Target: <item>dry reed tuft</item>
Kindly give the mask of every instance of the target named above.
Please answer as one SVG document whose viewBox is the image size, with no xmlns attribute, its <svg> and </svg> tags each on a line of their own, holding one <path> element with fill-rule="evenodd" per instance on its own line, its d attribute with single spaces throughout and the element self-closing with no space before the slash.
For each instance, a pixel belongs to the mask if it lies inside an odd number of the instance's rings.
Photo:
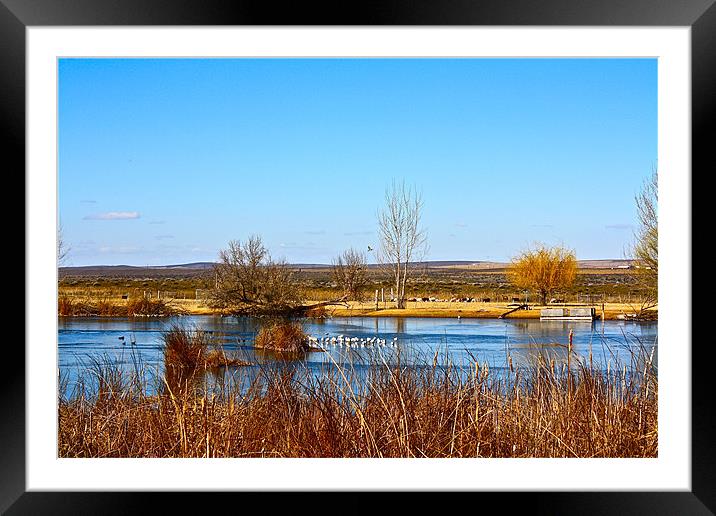
<svg viewBox="0 0 716 516">
<path fill-rule="evenodd" d="M 222 366 L 250 365 L 248 362 L 227 355 L 224 350 L 213 343 L 210 334 L 204 331 L 196 329 L 187 329 L 174 324 L 163 336 L 164 346 L 163 350 L 165 367 L 182 369 L 184 373 L 193 373 L 198 370 Z"/>
<path fill-rule="evenodd" d="M 469 368 L 425 364 L 420 367 L 405 367 L 377 361 L 362 373 L 339 365 L 327 366 L 319 380 L 302 365 L 261 366 L 248 385 L 215 392 L 174 389 L 155 395 L 128 395 L 127 381 L 107 367 L 102 372 L 101 392 L 92 396 L 59 397 L 59 455 L 63 457 L 656 457 L 658 448 L 657 405 L 657 378 L 649 359 L 605 372 L 580 363 L 571 373 L 546 359 L 529 368 L 516 368 L 505 376 L 496 375 L 486 364 L 472 363 Z M 203 338 L 187 343 L 187 360 L 192 361 Z"/>
<path fill-rule="evenodd" d="M 94 305 L 98 316 L 114 317 L 119 316 L 127 315 L 128 311 L 124 307 L 115 304 L 108 300 L 103 298 L 98 300 L 95 305 Z"/>
<path fill-rule="evenodd" d="M 225 351 L 220 349 L 221 350 L 212 350 L 206 354 L 205 365 L 208 368 L 215 368 L 231 366 L 246 366 L 251 365 L 251 363 L 241 359 L 227 355 Z"/>
<path fill-rule="evenodd" d="M 167 316 L 175 314 L 177 312 L 175 308 L 171 307 L 165 300 L 147 298 L 141 297 L 143 298 L 137 298 L 129 299 L 126 306 L 126 312 L 128 316 Z"/>
<path fill-rule="evenodd" d="M 303 330 L 302 326 L 299 322 L 293 321 L 280 320 L 267 323 L 261 327 L 255 339 L 255 347 L 271 351 L 293 353 L 305 351 L 309 349 L 307 342 L 307 336 Z"/>
<path fill-rule="evenodd" d="M 210 335 L 206 332 L 199 330 L 188 330 L 178 326 L 174 326 L 162 335 L 164 344 L 163 350 L 165 367 L 179 367 L 191 370 L 197 369 L 203 364 L 207 349 L 210 345 Z"/>
<path fill-rule="evenodd" d="M 160 317 L 178 314 L 179 310 L 163 299 L 132 298 L 124 303 L 120 304 L 105 297 L 95 298 L 86 298 L 76 300 L 61 294 L 58 298 L 58 315 L 67 317 L 76 316 L 85 317 L 89 316 L 114 317 L 140 317 L 145 316 Z"/>
<path fill-rule="evenodd" d="M 75 304 L 71 298 L 67 296 L 62 295 L 58 297 L 58 314 L 61 316 L 70 316 L 74 315 L 75 311 Z"/>
</svg>

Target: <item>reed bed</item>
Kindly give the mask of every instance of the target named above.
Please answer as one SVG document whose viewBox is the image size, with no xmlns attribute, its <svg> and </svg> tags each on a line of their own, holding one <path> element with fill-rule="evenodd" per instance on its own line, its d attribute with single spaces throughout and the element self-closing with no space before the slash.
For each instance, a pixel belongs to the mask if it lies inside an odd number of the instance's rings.
<svg viewBox="0 0 716 516">
<path fill-rule="evenodd" d="M 239 373 L 253 371 L 247 384 L 216 390 L 180 388 L 195 382 L 202 385 L 208 373 L 205 368 L 184 369 L 184 375 L 165 375 L 159 394 L 149 395 L 138 374 L 126 375 L 110 364 L 95 368 L 98 390 L 91 395 L 82 387 L 59 399 L 59 455 L 63 457 L 531 457 L 656 457 L 658 452 L 657 377 L 649 356 L 642 352 L 629 364 L 610 364 L 609 371 L 595 370 L 585 361 L 576 361 L 571 370 L 546 358 L 533 366 L 497 372 L 476 361 L 465 366 L 441 366 L 434 360 L 416 368 L 377 359 L 360 371 L 337 363 L 329 364 L 318 378 L 302 362 L 238 369 Z"/>
<path fill-rule="evenodd" d="M 197 329 L 185 328 L 179 325 L 174 325 L 163 334 L 163 350 L 165 370 L 177 370 L 184 378 L 195 377 L 201 370 L 224 366 L 241 366 L 250 365 L 250 363 L 226 354 L 222 347 L 216 345 L 213 341 L 210 333 Z"/>
<path fill-rule="evenodd" d="M 93 316 L 122 317 L 133 317 L 137 316 L 144 317 L 154 317 L 176 315 L 181 311 L 166 301 L 161 299 L 131 298 L 119 304 L 115 301 L 104 298 L 84 298 L 76 299 L 70 296 L 60 295 L 58 299 L 58 315 L 68 317 L 76 316 L 83 317 Z"/>
<path fill-rule="evenodd" d="M 309 348 L 306 335 L 301 324 L 297 321 L 283 320 L 275 320 L 262 325 L 255 339 L 255 347 L 271 351 L 293 353 L 307 351 Z"/>
</svg>

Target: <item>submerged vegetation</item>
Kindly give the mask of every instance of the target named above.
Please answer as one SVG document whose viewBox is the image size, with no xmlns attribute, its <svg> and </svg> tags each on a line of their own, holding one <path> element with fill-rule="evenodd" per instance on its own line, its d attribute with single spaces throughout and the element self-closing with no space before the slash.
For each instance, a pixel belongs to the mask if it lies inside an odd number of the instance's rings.
<svg viewBox="0 0 716 516">
<path fill-rule="evenodd" d="M 98 390 L 91 392 L 80 386 L 69 396 L 60 394 L 58 438 L 60 457 L 657 457 L 658 446 L 657 405 L 657 375 L 645 351 L 634 357 L 631 364 L 611 364 L 607 372 L 590 367 L 589 361 L 572 361 L 572 369 L 543 357 L 530 367 L 512 368 L 499 372 L 477 361 L 461 366 L 439 366 L 435 361 L 409 367 L 375 358 L 364 370 L 338 364 L 326 365 L 319 378 L 301 361 L 286 364 L 236 369 L 247 380 L 222 389 L 185 388 L 201 383 L 206 374 L 211 340 L 205 333 L 174 328 L 165 335 L 165 388 L 150 393 L 140 373 L 122 374 L 117 365 L 106 365 L 95 370 Z"/>
</svg>

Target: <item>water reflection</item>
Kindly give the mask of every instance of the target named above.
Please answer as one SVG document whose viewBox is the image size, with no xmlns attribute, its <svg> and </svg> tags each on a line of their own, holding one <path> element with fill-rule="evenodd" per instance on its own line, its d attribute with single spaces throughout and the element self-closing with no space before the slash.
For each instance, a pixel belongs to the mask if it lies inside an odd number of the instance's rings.
<svg viewBox="0 0 716 516">
<path fill-rule="evenodd" d="M 647 354 L 654 348 L 653 361 L 657 362 L 656 348 L 658 327 L 657 322 L 607 321 L 594 324 L 588 322 L 527 320 L 408 318 L 378 318 L 374 317 L 311 319 L 304 320 L 304 331 L 313 336 L 339 336 L 363 338 L 380 337 L 391 343 L 396 338 L 397 346 L 348 348 L 332 345 L 324 352 L 309 351 L 288 356 L 254 348 L 254 340 L 261 322 L 248 317 L 186 316 L 166 319 L 61 318 L 59 322 L 58 345 L 58 366 L 70 386 L 87 368 L 87 357 L 105 356 L 127 370 L 134 368 L 130 355 L 135 353 L 153 376 L 163 375 L 162 334 L 176 322 L 210 331 L 212 342 L 241 359 L 256 365 L 251 367 L 219 368 L 200 379 L 205 384 L 218 385 L 224 382 L 247 381 L 263 367 L 274 364 L 284 367 L 294 364 L 311 369 L 317 375 L 324 374 L 328 365 L 337 364 L 358 370 L 372 363 L 402 364 L 412 366 L 428 363 L 468 365 L 475 360 L 488 363 L 493 370 L 505 368 L 511 355 L 514 367 L 535 366 L 540 355 L 559 364 L 566 362 L 569 331 L 574 331 L 572 362 L 576 364 L 581 360 L 603 369 L 619 361 L 629 364 L 643 347 Z M 176 381 L 182 382 L 181 374 L 175 371 Z M 129 344 L 132 333 L 136 341 L 135 345 Z"/>
<path fill-rule="evenodd" d="M 395 323 L 395 327 L 394 332 L 398 334 L 405 334 L 406 332 L 406 319 L 404 318 L 395 318 L 391 320 Z"/>
<path fill-rule="evenodd" d="M 548 344 L 526 343 L 528 344 L 516 344 L 510 348 L 510 353 L 513 359 L 514 367 L 534 367 L 543 364 L 549 364 L 553 363 L 561 365 L 567 363 L 568 359 L 568 350 L 566 345 L 556 343 Z"/>
<path fill-rule="evenodd" d="M 278 362 L 293 362 L 306 360 L 311 352 L 309 351 L 279 351 L 261 348 L 256 348 L 254 352 L 256 358 L 258 358 L 261 363 Z"/>
</svg>

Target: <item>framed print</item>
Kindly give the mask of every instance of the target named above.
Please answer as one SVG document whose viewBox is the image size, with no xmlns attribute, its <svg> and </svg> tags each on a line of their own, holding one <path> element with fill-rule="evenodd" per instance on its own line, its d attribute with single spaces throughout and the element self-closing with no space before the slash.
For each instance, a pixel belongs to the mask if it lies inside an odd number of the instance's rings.
<svg viewBox="0 0 716 516">
<path fill-rule="evenodd" d="M 691 256 L 691 170 L 705 167 L 713 132 L 715 9 L 711 2 L 686 2 L 677 9 L 643 2 L 574 6 L 556 1 L 533 11 L 515 3 L 400 6 L 345 18 L 339 13 L 182 5 L 64 4 L 2 0 L 3 120 L 26 178 L 26 339 L 4 378 L 2 509 L 11 514 L 43 512 L 128 512 L 144 504 L 128 491 L 462 491 L 497 497 L 497 492 L 524 491 L 518 499 L 545 512 L 629 512 L 710 514 L 715 505 L 708 349 L 692 345 Z"/>
</svg>

